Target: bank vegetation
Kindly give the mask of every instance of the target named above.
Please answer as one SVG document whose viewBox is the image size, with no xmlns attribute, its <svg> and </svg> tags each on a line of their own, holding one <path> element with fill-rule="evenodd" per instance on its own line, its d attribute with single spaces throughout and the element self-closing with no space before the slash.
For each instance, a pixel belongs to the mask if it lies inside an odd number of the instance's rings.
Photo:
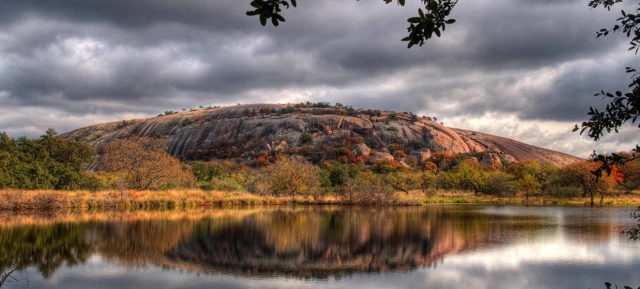
<svg viewBox="0 0 640 289">
<path fill-rule="evenodd" d="M 612 168 L 612 173 L 597 177 L 593 172 L 600 164 L 589 161 L 576 162 L 560 168 L 531 161 L 506 162 L 499 166 L 485 166 L 472 154 L 439 154 L 423 165 L 412 167 L 390 160 L 384 160 L 367 165 L 344 158 L 312 162 L 304 157 L 274 154 L 257 163 L 247 164 L 237 160 L 181 161 L 166 153 L 166 143 L 159 139 L 140 137 L 119 140 L 103 146 L 98 153 L 86 144 L 62 139 L 53 131 L 49 131 L 39 139 L 33 140 L 25 138 L 13 139 L 0 133 L 0 210 L 42 210 L 72 208 L 92 209 L 111 208 L 185 208 L 224 205 L 294 204 L 392 205 L 419 205 L 427 203 L 478 203 L 540 205 L 640 205 L 640 160 L 630 161 L 621 166 Z"/>
</svg>

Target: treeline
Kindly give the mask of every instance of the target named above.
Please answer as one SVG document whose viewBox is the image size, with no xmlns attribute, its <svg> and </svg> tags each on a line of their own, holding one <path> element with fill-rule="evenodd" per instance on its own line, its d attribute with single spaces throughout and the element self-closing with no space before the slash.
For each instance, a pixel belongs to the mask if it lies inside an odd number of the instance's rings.
<svg viewBox="0 0 640 289">
<path fill-rule="evenodd" d="M 302 196 L 315 199 L 328 196 L 335 196 L 347 202 L 360 203 L 390 203 L 401 192 L 420 191 L 431 197 L 441 190 L 469 191 L 476 194 L 503 197 L 522 196 L 526 202 L 532 197 L 547 197 L 566 198 L 589 197 L 592 203 L 603 202 L 605 196 L 614 192 L 624 192 L 640 188 L 640 160 L 630 161 L 619 167 L 614 167 L 611 174 L 598 178 L 592 172 L 599 164 L 595 162 L 579 162 L 560 168 L 531 161 L 512 162 L 499 167 L 482 165 L 474 155 L 457 155 L 444 165 L 436 166 L 421 166 L 417 169 L 395 166 L 384 161 L 369 166 L 341 160 L 325 160 L 313 163 L 299 156 L 274 155 L 268 161 L 250 166 L 236 160 L 181 162 L 166 152 L 166 142 L 160 139 L 137 137 L 115 141 L 106 145 L 96 152 L 88 145 L 74 141 L 65 140 L 50 129 L 45 135 L 35 140 L 24 138 L 13 139 L 4 134 L 0 134 L 0 188 L 35 189 L 88 190 L 123 189 L 152 190 L 199 187 L 204 190 L 247 191 L 260 195 L 281 196 Z M 99 158 L 97 171 L 86 171 L 87 166 L 93 162 L 97 152 Z"/>
<path fill-rule="evenodd" d="M 0 133 L 0 188 L 35 189 L 50 189 L 69 190 L 78 189 L 84 186 L 88 179 L 86 172 L 86 166 L 94 160 L 95 152 L 89 145 L 74 141 L 67 141 L 58 136 L 56 132 L 50 129 L 38 139 L 31 139 L 24 137 L 15 139 L 10 137 L 5 133 Z"/>
</svg>

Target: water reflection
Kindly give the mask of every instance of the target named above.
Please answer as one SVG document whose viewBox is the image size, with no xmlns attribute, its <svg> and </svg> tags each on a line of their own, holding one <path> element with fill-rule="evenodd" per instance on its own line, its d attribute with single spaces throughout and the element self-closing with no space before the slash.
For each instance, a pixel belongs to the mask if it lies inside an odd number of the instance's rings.
<svg viewBox="0 0 640 289">
<path fill-rule="evenodd" d="M 209 276 L 233 276 L 248 283 L 258 277 L 272 280 L 299 280 L 327 286 L 338 280 L 352 281 L 363 276 L 379 278 L 388 274 L 407 274 L 406 278 L 439 265 L 433 272 L 469 270 L 464 277 L 471 281 L 478 270 L 509 269 L 522 273 L 523 267 L 532 264 L 592 264 L 614 262 L 602 259 L 603 253 L 634 251 L 634 245 L 619 238 L 622 227 L 630 222 L 626 209 L 539 208 L 534 210 L 523 208 L 459 206 L 433 206 L 425 208 L 323 208 L 317 207 L 295 208 L 225 209 L 195 212 L 177 212 L 107 213 L 87 215 L 35 216 L 5 216 L 0 227 L 0 273 L 15 268 L 39 272 L 42 287 L 62 285 L 51 280 L 58 270 L 63 271 L 60 275 L 74 274 L 92 267 L 97 271 L 122 270 L 122 278 L 143 279 L 149 271 L 132 276 L 130 270 L 156 268 L 165 272 L 184 272 L 205 273 Z M 640 267 L 640 256 L 624 253 L 616 256 L 627 258 L 632 266 L 617 271 L 624 272 Z M 189 286 L 197 280 L 178 275 Z M 579 274 L 578 266 L 571 267 Z M 437 284 L 437 277 L 429 284 Z"/>
</svg>

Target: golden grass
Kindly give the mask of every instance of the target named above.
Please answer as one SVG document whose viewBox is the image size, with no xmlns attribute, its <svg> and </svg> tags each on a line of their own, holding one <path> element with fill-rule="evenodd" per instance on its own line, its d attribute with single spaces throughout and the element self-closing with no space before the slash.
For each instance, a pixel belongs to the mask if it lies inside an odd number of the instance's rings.
<svg viewBox="0 0 640 289">
<path fill-rule="evenodd" d="M 152 191 L 101 191 L 97 192 L 81 191 L 62 191 L 40 190 L 27 191 L 17 190 L 0 190 L 0 210 L 11 211 L 45 211 L 66 209 L 83 210 L 108 210 L 115 209 L 138 210 L 189 209 L 219 206 L 244 206 L 267 205 L 305 204 L 314 205 L 334 205 L 347 204 L 338 196 L 328 196 L 318 199 L 308 199 L 301 196 L 283 197 L 260 196 L 244 192 L 205 191 L 197 189 L 184 189 L 182 190 Z M 505 205 L 525 205 L 523 194 L 509 198 L 483 195 L 475 195 L 471 192 L 451 191 L 439 191 L 429 197 L 419 191 L 413 191 L 409 193 L 397 192 L 393 205 L 418 205 L 438 203 L 500 204 Z M 546 196 L 536 196 L 529 199 L 528 205 L 559 205 L 588 206 L 590 201 L 586 198 L 557 198 Z M 605 198 L 603 205 L 612 206 L 635 206 L 640 205 L 640 192 L 636 191 L 629 194 L 616 194 Z"/>
<path fill-rule="evenodd" d="M 457 203 L 480 204 L 513 205 L 519 205 L 542 206 L 546 205 L 569 206 L 590 206 L 590 198 L 565 198 L 549 196 L 530 196 L 527 204 L 525 201 L 525 195 L 521 194 L 511 197 L 501 197 L 486 195 L 476 195 L 471 192 L 461 191 L 438 191 L 434 196 L 424 196 L 420 199 L 421 203 L 427 203 L 431 204 L 438 203 Z M 602 206 L 640 206 L 640 191 L 635 191 L 628 194 L 618 193 L 605 196 Z M 595 204 L 599 206 L 600 196 L 595 196 Z"/>
</svg>

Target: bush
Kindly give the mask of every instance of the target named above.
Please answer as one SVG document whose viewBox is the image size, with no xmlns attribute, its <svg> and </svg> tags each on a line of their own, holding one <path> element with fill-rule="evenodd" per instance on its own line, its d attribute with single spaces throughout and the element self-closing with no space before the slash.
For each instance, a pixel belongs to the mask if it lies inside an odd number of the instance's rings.
<svg viewBox="0 0 640 289">
<path fill-rule="evenodd" d="M 233 173 L 213 179 L 207 182 L 203 182 L 199 183 L 199 187 L 203 190 L 210 190 L 229 191 L 233 192 L 234 191 L 244 191 L 245 177 L 241 174 Z"/>
<path fill-rule="evenodd" d="M 306 132 L 305 132 L 300 135 L 300 139 L 299 140 L 300 144 L 306 144 L 311 143 L 313 139 L 312 135 Z"/>
<path fill-rule="evenodd" d="M 492 171 L 488 173 L 488 175 L 485 184 L 481 188 L 481 192 L 485 194 L 493 195 L 498 196 L 513 196 L 517 193 L 518 189 L 518 185 L 513 176 L 507 173 L 500 171 Z"/>
<path fill-rule="evenodd" d="M 331 191 L 345 184 L 349 179 L 354 177 L 358 173 L 359 169 L 356 165 L 338 163 L 336 162 L 324 162 L 321 166 L 321 171 L 320 173 L 322 186 L 329 191 Z"/>
<path fill-rule="evenodd" d="M 195 162 L 191 164 L 191 170 L 197 182 L 202 183 L 206 182 L 210 182 L 216 178 L 221 176 L 224 172 L 223 166 L 215 163 L 199 162 Z"/>
<path fill-rule="evenodd" d="M 320 186 L 320 169 L 303 159 L 295 158 L 282 158 L 274 164 L 260 170 L 253 180 L 249 183 L 248 188 L 249 192 L 265 195 L 283 195 L 290 196 L 299 195 L 316 198 L 322 194 L 322 190 Z"/>
<path fill-rule="evenodd" d="M 394 190 L 381 176 L 372 172 L 360 172 L 355 177 L 350 179 L 340 188 L 340 192 L 346 201 L 350 203 L 357 203 L 379 205 L 391 204 L 395 201 Z"/>
</svg>

